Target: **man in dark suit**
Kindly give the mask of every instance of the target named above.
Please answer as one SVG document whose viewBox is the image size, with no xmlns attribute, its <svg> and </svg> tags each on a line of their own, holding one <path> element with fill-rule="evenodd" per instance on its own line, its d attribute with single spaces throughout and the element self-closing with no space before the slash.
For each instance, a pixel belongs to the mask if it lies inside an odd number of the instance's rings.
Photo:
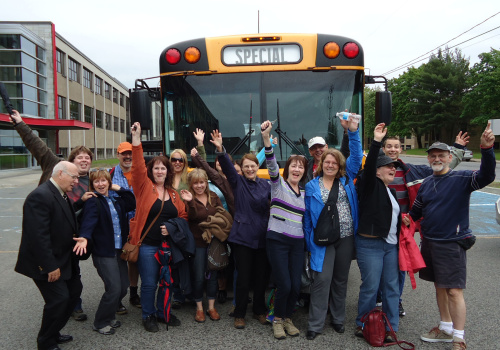
<svg viewBox="0 0 500 350">
<path fill-rule="evenodd" d="M 37 339 L 38 349 L 60 349 L 58 345 L 72 340 L 72 336 L 60 334 L 60 330 L 65 326 L 81 293 L 82 286 L 78 273 L 78 261 L 73 258 L 72 251 L 77 230 L 76 218 L 72 206 L 67 197 L 66 192 L 71 192 L 74 185 L 78 184 L 78 170 L 75 164 L 66 161 L 62 161 L 55 165 L 50 180 L 42 184 L 29 194 L 23 206 L 23 226 L 21 242 L 15 271 L 33 279 L 45 301 L 41 326 Z"/>
</svg>

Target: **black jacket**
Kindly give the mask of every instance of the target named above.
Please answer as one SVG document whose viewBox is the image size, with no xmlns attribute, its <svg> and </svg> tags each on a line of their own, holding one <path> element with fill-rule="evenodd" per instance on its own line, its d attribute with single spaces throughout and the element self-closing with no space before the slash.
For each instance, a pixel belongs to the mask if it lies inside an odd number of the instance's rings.
<svg viewBox="0 0 500 350">
<path fill-rule="evenodd" d="M 75 214 L 71 207 L 63 198 L 59 191 L 50 180 L 42 184 L 29 194 L 25 201 L 23 208 L 22 234 L 17 263 L 15 267 L 15 271 L 37 280 L 47 280 L 48 273 L 60 268 L 61 280 L 69 280 L 79 264 L 72 259 L 72 251 L 74 244 L 73 238 L 77 233 L 77 224 Z"/>
<path fill-rule="evenodd" d="M 191 280 L 189 262 L 190 257 L 194 256 L 196 249 L 194 238 L 189 228 L 188 222 L 185 219 L 177 217 L 169 220 L 163 223 L 166 227 L 169 234 L 169 243 L 171 247 L 172 255 L 172 262 L 177 270 L 179 275 L 179 285 L 184 295 L 189 295 L 191 292 Z"/>
<path fill-rule="evenodd" d="M 358 233 L 378 237 L 386 238 L 389 232 L 392 219 L 392 203 L 384 183 L 376 175 L 377 170 L 376 165 L 381 143 L 373 140 L 364 167 L 363 175 L 359 180 L 358 192 L 359 202 L 359 209 L 360 215 L 359 220 Z M 401 212 L 398 217 L 397 232 L 398 241 L 401 224 Z M 394 189 L 389 190 L 397 201 L 396 193 Z"/>
</svg>

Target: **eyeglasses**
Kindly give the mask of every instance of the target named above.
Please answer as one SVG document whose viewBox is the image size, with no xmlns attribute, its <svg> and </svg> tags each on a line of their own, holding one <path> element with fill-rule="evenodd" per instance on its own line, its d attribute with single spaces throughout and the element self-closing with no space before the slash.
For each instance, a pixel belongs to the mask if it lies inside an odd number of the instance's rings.
<svg viewBox="0 0 500 350">
<path fill-rule="evenodd" d="M 304 155 L 298 154 L 291 154 L 289 158 L 289 159 L 293 157 L 301 157 L 307 159 Z"/>
<path fill-rule="evenodd" d="M 77 180 L 79 177 L 79 175 L 73 175 L 68 172 L 69 171 L 63 170 L 61 171 L 63 172 L 70 176 L 73 180 Z"/>
<path fill-rule="evenodd" d="M 183 163 L 184 161 L 184 159 L 182 158 L 172 158 L 169 160 L 173 163 L 175 162 L 179 162 Z"/>
</svg>

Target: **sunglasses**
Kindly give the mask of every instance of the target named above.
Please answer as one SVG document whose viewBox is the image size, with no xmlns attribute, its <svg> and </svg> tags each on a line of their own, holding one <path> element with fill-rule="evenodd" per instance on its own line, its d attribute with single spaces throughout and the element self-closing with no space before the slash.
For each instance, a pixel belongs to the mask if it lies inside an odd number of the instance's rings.
<svg viewBox="0 0 500 350">
<path fill-rule="evenodd" d="M 177 162 L 182 162 L 180 163 L 184 162 L 184 159 L 183 158 L 171 158 L 170 160 L 172 163 Z"/>
<path fill-rule="evenodd" d="M 92 173 L 100 171 L 107 171 L 107 169 L 105 168 L 94 168 L 92 169 L 88 172 Z"/>
</svg>

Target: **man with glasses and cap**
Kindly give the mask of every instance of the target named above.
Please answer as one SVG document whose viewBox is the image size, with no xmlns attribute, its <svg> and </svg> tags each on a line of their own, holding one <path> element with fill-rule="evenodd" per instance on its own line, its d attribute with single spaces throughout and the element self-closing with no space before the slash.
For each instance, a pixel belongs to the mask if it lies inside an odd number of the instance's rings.
<svg viewBox="0 0 500 350">
<path fill-rule="evenodd" d="M 117 149 L 117 157 L 119 161 L 119 165 L 112 168 L 110 171 L 112 178 L 112 183 L 118 185 L 124 189 L 129 189 L 133 192 L 131 184 L 132 182 L 132 144 L 128 142 L 121 142 Z M 139 272 L 136 263 L 128 262 L 128 268 L 130 284 L 129 288 L 130 292 L 129 300 L 130 304 L 139 308 L 141 307 L 141 302 L 138 293 L 138 286 Z M 119 314 L 123 314 L 127 313 L 126 308 L 121 304 L 117 312 Z M 135 209 L 127 214 L 130 221 L 135 215 Z M 114 196 L 114 191 L 110 193 Z"/>
<path fill-rule="evenodd" d="M 460 350 L 466 349 L 466 344 L 464 338 L 464 329 L 466 318 L 466 309 L 463 292 L 466 286 L 466 251 L 473 243 L 474 237 L 469 226 L 469 209 L 471 193 L 484 187 L 494 181 L 496 162 L 493 148 L 495 137 L 491 129 L 489 122 L 481 137 L 480 144 L 482 157 L 479 171 L 462 170 L 456 171 L 449 168 L 452 158 L 449 147 L 445 143 L 437 142 L 431 145 L 428 150 L 428 161 L 433 171 L 433 175 L 426 178 L 421 185 L 409 216 L 415 221 L 421 219 L 421 233 L 422 237 L 421 252 L 427 267 L 419 271 L 420 278 L 434 283 L 436 291 L 436 297 L 441 319 L 439 326 L 432 329 L 427 333 L 421 335 L 421 339 L 427 342 L 453 342 L 453 349 Z M 406 217 L 403 222 L 408 225 L 410 219 Z"/>
</svg>

